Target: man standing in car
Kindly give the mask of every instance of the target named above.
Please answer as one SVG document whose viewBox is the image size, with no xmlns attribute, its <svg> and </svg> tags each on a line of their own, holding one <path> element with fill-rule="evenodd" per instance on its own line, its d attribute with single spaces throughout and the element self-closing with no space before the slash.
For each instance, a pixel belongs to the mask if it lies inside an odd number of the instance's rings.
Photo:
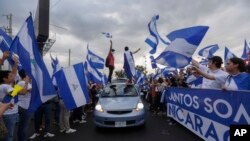
<svg viewBox="0 0 250 141">
<path fill-rule="evenodd" d="M 106 67 L 110 68 L 109 69 L 108 82 L 111 83 L 111 82 L 113 71 L 115 67 L 114 66 L 114 62 L 115 60 L 113 55 L 115 50 L 112 48 L 112 40 L 110 40 L 110 50 L 106 60 Z"/>
</svg>

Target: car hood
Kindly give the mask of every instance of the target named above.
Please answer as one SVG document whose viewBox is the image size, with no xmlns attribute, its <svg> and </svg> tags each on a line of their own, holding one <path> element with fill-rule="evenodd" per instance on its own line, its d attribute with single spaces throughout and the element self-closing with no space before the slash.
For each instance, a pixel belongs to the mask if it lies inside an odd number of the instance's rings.
<svg viewBox="0 0 250 141">
<path fill-rule="evenodd" d="M 112 98 L 101 98 L 99 99 L 99 103 L 100 103 L 103 109 L 108 110 L 123 110 L 132 109 L 136 108 L 137 105 L 140 100 L 140 98 L 138 97 L 116 97 Z"/>
</svg>

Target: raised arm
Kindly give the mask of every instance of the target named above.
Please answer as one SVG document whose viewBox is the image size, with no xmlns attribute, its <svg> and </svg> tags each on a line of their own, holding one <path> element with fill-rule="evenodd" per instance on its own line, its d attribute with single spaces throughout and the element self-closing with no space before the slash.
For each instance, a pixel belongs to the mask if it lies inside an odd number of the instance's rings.
<svg viewBox="0 0 250 141">
<path fill-rule="evenodd" d="M 5 60 L 9 57 L 10 53 L 9 51 L 5 51 L 4 53 L 3 51 L 3 55 L 1 59 L 0 57 L 0 65 L 3 65 Z"/>
<path fill-rule="evenodd" d="M 15 63 L 14 63 L 11 73 L 15 75 L 17 74 L 17 71 L 19 62 L 19 58 L 16 56 L 14 56 L 13 59 Z"/>
<path fill-rule="evenodd" d="M 193 70 L 197 73 L 206 78 L 206 79 L 215 80 L 215 77 L 212 75 L 210 75 L 196 67 L 193 67 L 192 70 Z"/>
<path fill-rule="evenodd" d="M 199 64 L 198 61 L 197 61 L 193 59 L 192 60 L 192 65 L 198 68 L 199 68 Z"/>
<path fill-rule="evenodd" d="M 137 49 L 137 50 L 133 52 L 133 54 L 138 53 L 136 52 L 140 51 L 140 48 Z"/>
<path fill-rule="evenodd" d="M 112 40 L 110 40 L 110 53 L 112 50 Z"/>
</svg>

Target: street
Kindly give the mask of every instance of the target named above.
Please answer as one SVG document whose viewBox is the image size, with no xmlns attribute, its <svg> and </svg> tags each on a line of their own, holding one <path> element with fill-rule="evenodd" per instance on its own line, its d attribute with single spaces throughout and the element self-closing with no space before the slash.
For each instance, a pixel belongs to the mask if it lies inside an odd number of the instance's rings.
<svg viewBox="0 0 250 141">
<path fill-rule="evenodd" d="M 168 125 L 167 118 L 165 117 L 153 116 L 147 109 L 147 118 L 146 125 L 143 127 L 130 128 L 114 129 L 105 129 L 107 128 L 102 129 L 96 128 L 92 120 L 92 113 L 89 113 L 86 119 L 88 123 L 81 123 L 83 124 L 75 123 L 75 124 L 71 122 L 71 127 L 78 130 L 76 132 L 71 134 L 61 133 L 59 131 L 59 127 L 52 123 L 52 132 L 56 136 L 52 138 L 45 138 L 41 136 L 32 140 L 35 141 L 39 141 L 41 140 L 46 141 L 50 141 L 54 140 L 59 141 L 79 141 L 86 140 L 93 141 L 91 140 L 98 141 L 136 141 L 140 140 L 147 141 L 167 141 L 165 140 L 172 141 L 199 141 L 203 139 L 201 139 L 190 131 L 181 125 L 177 123 L 174 125 Z M 32 119 L 31 124 L 28 135 L 30 137 L 33 133 L 34 129 L 33 125 L 33 121 Z"/>
</svg>

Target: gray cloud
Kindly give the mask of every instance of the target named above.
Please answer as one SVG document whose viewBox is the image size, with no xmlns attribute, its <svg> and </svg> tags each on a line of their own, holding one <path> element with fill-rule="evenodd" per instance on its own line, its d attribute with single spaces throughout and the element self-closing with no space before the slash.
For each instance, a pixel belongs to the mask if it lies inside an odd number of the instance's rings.
<svg viewBox="0 0 250 141">
<path fill-rule="evenodd" d="M 155 14 L 159 14 L 160 18 L 157 22 L 157 27 L 160 34 L 165 38 L 165 35 L 176 29 L 199 25 L 206 25 L 210 27 L 205 37 L 201 43 L 198 49 L 213 44 L 218 43 L 221 49 L 218 54 L 222 56 L 225 45 L 237 53 L 235 54 L 240 56 L 242 51 L 244 40 L 250 38 L 250 21 L 249 17 L 250 9 L 249 10 L 250 1 L 246 0 L 229 0 L 225 1 L 217 0 L 179 0 L 177 1 L 169 0 L 94 0 L 51 0 L 50 21 L 50 32 L 56 35 L 57 40 L 51 50 L 52 54 L 56 54 L 64 66 L 67 66 L 68 50 L 71 49 L 72 53 L 71 63 L 76 63 L 85 59 L 87 42 L 89 43 L 90 49 L 99 55 L 105 58 L 108 52 L 109 46 L 109 40 L 102 36 L 100 32 L 111 32 L 114 38 L 112 39 L 116 50 L 115 54 L 117 69 L 121 69 L 123 62 L 123 54 L 125 46 L 129 46 L 131 50 L 142 49 L 135 57 L 136 63 L 141 65 L 145 63 L 144 55 L 148 58 L 150 49 L 144 40 L 149 35 L 147 25 L 151 18 Z M 33 14 L 37 6 L 37 0 L 22 0 L 0 0 L 0 15 L 4 14 L 13 13 L 13 27 L 16 34 L 31 10 Z M 0 27 L 7 24 L 5 17 L 0 16 Z M 50 67 L 50 59 L 47 54 L 44 58 L 47 65 Z M 159 45 L 157 53 L 160 53 L 165 47 L 163 44 Z M 148 69 L 151 69 L 149 61 L 147 58 L 148 65 Z M 58 26 L 62 28 L 55 27 Z"/>
</svg>

